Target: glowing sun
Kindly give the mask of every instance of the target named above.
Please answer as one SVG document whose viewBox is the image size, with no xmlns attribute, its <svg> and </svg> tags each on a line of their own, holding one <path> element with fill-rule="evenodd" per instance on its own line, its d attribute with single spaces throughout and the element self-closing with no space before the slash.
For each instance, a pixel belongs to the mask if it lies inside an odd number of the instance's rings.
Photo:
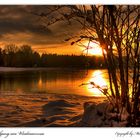
<svg viewBox="0 0 140 140">
<path fill-rule="evenodd" d="M 87 53 L 87 51 L 89 55 L 103 56 L 102 51 L 102 49 L 99 43 L 97 42 L 98 43 L 94 42 L 96 43 L 92 42 L 88 43 L 88 41 L 83 44 L 86 46 L 87 46 L 88 50 L 85 50 L 84 53 Z"/>
</svg>

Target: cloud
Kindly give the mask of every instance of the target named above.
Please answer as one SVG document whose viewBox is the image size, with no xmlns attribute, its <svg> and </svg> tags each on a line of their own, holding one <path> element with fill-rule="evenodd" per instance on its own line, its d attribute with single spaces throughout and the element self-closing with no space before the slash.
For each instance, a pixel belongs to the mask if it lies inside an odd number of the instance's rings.
<svg viewBox="0 0 140 140">
<path fill-rule="evenodd" d="M 61 43 L 63 45 L 67 44 L 63 41 L 67 38 L 76 34 L 80 31 L 81 27 L 78 23 L 78 22 L 73 21 L 70 26 L 67 21 L 63 21 L 59 22 L 47 27 L 42 26 L 42 23 L 45 22 L 43 23 L 48 22 L 51 18 L 52 17 L 46 18 L 46 19 L 42 22 L 38 16 L 32 13 L 32 12 L 36 13 L 40 13 L 45 12 L 43 13 L 49 12 L 51 8 L 56 6 L 43 5 L 45 6 L 40 5 L 36 6 L 32 5 L 12 5 L 2 6 L 1 4 L 0 9 L 0 44 L 14 43 L 17 44 L 28 44 L 34 46 L 32 47 L 36 46 L 49 47 L 56 49 L 56 47 L 61 47 Z M 57 18 L 57 12 L 54 12 L 53 14 L 54 18 L 56 16 Z"/>
<path fill-rule="evenodd" d="M 27 12 L 26 11 L 26 6 L 25 9 L 21 6 L 22 7 L 18 6 L 0 6 L 0 31 L 1 35 L 6 33 L 10 33 L 25 32 L 30 32 L 36 34 L 47 35 L 51 34 L 51 29 L 50 31 L 47 27 L 46 29 L 42 28 L 42 26 L 38 24 L 37 19 L 38 18 L 34 16 Z"/>
</svg>

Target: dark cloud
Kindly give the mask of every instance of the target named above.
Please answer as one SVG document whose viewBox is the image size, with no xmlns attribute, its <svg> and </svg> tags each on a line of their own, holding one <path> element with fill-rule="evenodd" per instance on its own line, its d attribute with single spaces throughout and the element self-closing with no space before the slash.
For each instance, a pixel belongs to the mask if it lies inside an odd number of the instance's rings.
<svg viewBox="0 0 140 140">
<path fill-rule="evenodd" d="M 37 18 L 26 10 L 28 8 L 25 6 L 0 6 L 0 33 L 1 35 L 7 33 L 25 32 L 27 32 L 27 31 L 32 33 L 44 35 L 48 35 L 51 34 L 51 30 L 50 30 L 47 28 L 44 29 L 41 25 L 39 25 Z"/>
<path fill-rule="evenodd" d="M 43 25 L 45 25 L 50 21 L 52 17 L 56 17 L 57 18 L 59 16 L 57 12 L 53 12 L 53 14 L 47 18 L 40 21 L 40 17 L 35 14 L 39 14 L 44 13 L 48 13 L 50 12 L 52 8 L 57 7 L 55 6 L 45 6 L 40 5 L 36 6 L 32 5 L 12 5 L 2 6 L 1 4 L 0 9 L 0 44 L 9 43 L 25 44 L 30 44 L 34 46 L 41 46 L 45 47 L 46 44 L 47 49 L 49 46 L 53 48 L 59 47 L 61 46 L 60 44 L 67 44 L 63 41 L 70 36 L 77 34 L 81 28 L 77 22 L 73 21 L 70 26 L 67 21 L 63 21 L 55 23 L 48 27 Z M 63 11 L 68 12 L 65 8 Z"/>
<path fill-rule="evenodd" d="M 10 21 L 4 20 L 6 21 L 2 20 L 0 22 L 0 34 L 2 35 L 6 33 L 10 33 L 25 32 L 30 32 L 35 34 L 46 35 L 50 35 L 51 33 L 51 29 L 50 31 L 47 27 L 46 29 L 42 28 L 43 27 L 35 24 L 29 23 L 26 21 L 22 19 L 20 20 L 8 20 Z"/>
</svg>

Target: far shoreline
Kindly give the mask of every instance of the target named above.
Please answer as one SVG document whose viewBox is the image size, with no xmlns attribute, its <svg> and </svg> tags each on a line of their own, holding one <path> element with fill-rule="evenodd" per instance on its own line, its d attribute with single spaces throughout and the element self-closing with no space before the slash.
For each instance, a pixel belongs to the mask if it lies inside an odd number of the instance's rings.
<svg viewBox="0 0 140 140">
<path fill-rule="evenodd" d="M 98 70 L 98 69 L 102 70 L 106 70 L 106 68 L 89 68 L 75 67 L 0 67 L 0 72 L 6 72 L 10 71 L 8 72 L 13 71 L 25 71 L 40 70 L 54 70 L 52 69 L 57 70 L 57 69 L 60 70 L 60 69 L 67 70 L 71 70 L 69 69 L 74 70 Z"/>
</svg>

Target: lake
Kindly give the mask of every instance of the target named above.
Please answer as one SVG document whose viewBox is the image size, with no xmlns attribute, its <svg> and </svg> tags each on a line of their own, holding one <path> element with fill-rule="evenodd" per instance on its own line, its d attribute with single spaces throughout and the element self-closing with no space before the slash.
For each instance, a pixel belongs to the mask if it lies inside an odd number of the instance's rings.
<svg viewBox="0 0 140 140">
<path fill-rule="evenodd" d="M 75 122 L 75 117 L 81 119 L 81 115 L 83 114 L 84 104 L 86 102 L 102 102 L 104 99 L 103 95 L 98 89 L 94 88 L 90 85 L 86 85 L 80 86 L 81 84 L 85 84 L 94 81 L 97 85 L 103 86 L 107 84 L 107 70 L 83 70 L 79 69 L 45 68 L 0 68 L 0 127 L 27 126 L 55 126 L 60 124 L 64 126 L 65 125 L 67 126 Z M 58 108 L 59 105 L 64 105 L 64 107 Z M 44 108 L 45 106 L 49 106 L 48 109 Z M 44 123 L 44 117 L 46 121 Z M 66 107 L 69 106 L 69 108 Z"/>
<path fill-rule="evenodd" d="M 97 89 L 92 87 L 92 85 L 88 84 L 89 82 L 94 81 L 97 85 L 104 86 L 108 85 L 108 77 L 107 70 L 102 70 L 98 69 L 94 70 L 90 69 L 91 70 L 74 69 L 70 68 L 72 69 L 64 68 L 65 69 L 59 68 L 0 68 L 0 94 L 15 94 L 13 95 L 30 94 L 34 93 L 43 94 L 47 93 L 68 94 L 73 94 L 87 96 L 102 96 L 102 93 Z M 84 84 L 86 85 L 81 86 L 79 85 Z"/>
</svg>

